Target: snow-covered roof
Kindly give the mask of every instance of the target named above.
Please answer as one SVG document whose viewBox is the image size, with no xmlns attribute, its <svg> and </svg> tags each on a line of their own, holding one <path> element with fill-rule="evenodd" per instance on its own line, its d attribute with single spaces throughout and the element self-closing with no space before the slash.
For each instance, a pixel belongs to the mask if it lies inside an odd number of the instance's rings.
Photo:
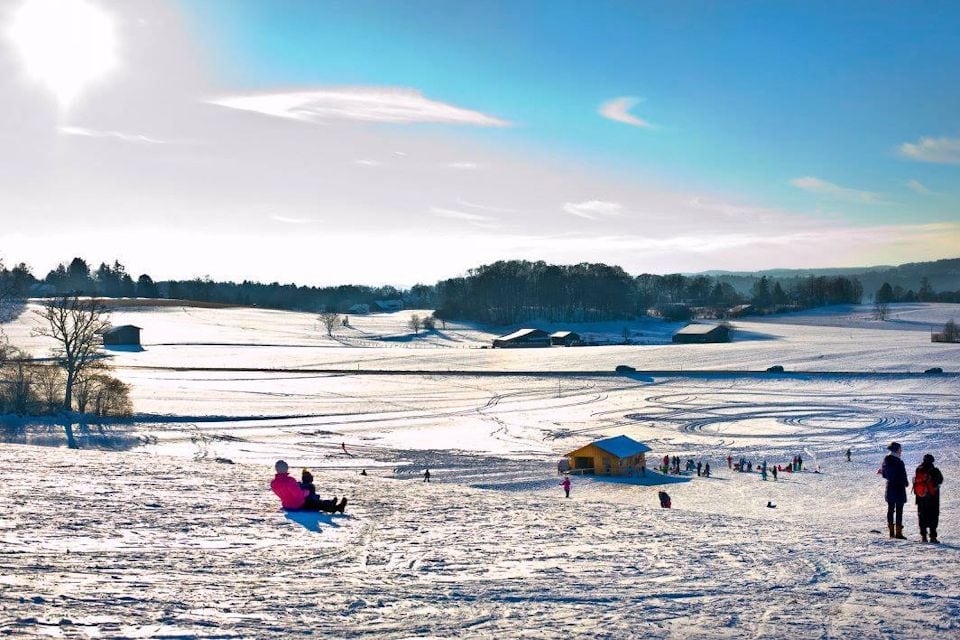
<svg viewBox="0 0 960 640">
<path fill-rule="evenodd" d="M 595 441 L 593 445 L 619 458 L 625 458 L 637 455 L 651 451 L 651 448 L 624 435 L 622 435 Z"/>
<path fill-rule="evenodd" d="M 113 326 L 105 330 L 103 333 L 106 334 L 112 333 L 124 329 L 132 328 L 133 329 L 142 330 L 142 328 L 134 325 L 122 325 L 118 326 Z"/>
<path fill-rule="evenodd" d="M 495 339 L 506 341 L 526 337 L 538 333 L 546 335 L 542 330 L 534 328 L 526 328 L 517 330 L 509 334 L 503 335 Z"/>
<path fill-rule="evenodd" d="M 549 335 L 552 338 L 564 338 L 568 337 L 572 335 L 578 335 L 572 331 L 567 330 L 563 331 L 557 331 Z"/>
<path fill-rule="evenodd" d="M 697 335 L 709 333 L 714 330 L 721 327 L 723 325 L 709 324 L 689 324 L 678 331 L 677 334 Z"/>
</svg>

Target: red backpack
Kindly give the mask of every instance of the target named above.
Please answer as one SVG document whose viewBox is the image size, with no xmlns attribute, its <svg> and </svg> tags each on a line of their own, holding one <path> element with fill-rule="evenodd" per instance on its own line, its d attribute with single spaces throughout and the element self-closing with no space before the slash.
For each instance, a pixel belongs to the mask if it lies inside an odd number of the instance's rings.
<svg viewBox="0 0 960 640">
<path fill-rule="evenodd" d="M 913 479 L 913 491 L 917 497 L 921 497 L 932 496 L 936 494 L 937 488 L 930 474 L 924 468 L 918 468 Z"/>
</svg>

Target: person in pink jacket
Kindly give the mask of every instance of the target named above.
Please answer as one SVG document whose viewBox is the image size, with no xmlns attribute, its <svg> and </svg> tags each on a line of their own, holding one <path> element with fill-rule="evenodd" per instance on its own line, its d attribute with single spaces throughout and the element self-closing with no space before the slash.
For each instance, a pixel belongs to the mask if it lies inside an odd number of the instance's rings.
<svg viewBox="0 0 960 640">
<path fill-rule="evenodd" d="M 338 512 L 343 514 L 347 501 L 345 496 L 339 503 L 335 500 L 321 500 L 317 495 L 311 495 L 307 489 L 302 488 L 299 482 L 289 475 L 289 466 L 284 460 L 278 460 L 275 464 L 276 475 L 270 484 L 272 491 L 279 497 L 283 508 L 290 511 L 310 511 L 314 512 L 321 511 L 331 513 Z"/>
<path fill-rule="evenodd" d="M 569 476 L 565 476 L 562 482 L 560 483 L 564 490 L 566 498 L 570 498 L 570 494 L 571 482 Z"/>
</svg>

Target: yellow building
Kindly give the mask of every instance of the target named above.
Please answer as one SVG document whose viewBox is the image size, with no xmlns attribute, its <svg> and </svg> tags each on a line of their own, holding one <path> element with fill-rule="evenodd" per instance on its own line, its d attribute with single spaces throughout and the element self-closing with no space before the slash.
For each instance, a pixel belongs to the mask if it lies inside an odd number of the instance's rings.
<svg viewBox="0 0 960 640">
<path fill-rule="evenodd" d="M 596 441 L 567 454 L 570 470 L 574 473 L 589 473 L 618 476 L 641 473 L 646 466 L 645 453 L 651 450 L 647 445 L 636 441 L 626 436 L 621 435 Z"/>
</svg>

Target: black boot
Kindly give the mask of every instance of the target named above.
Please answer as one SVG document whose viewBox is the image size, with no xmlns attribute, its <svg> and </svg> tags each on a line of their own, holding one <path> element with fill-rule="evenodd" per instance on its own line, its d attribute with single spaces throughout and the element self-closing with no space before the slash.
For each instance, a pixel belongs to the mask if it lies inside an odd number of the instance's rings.
<svg viewBox="0 0 960 640">
<path fill-rule="evenodd" d="M 894 537 L 898 539 L 906 539 L 906 538 L 903 534 L 903 529 L 902 525 L 895 525 L 895 531 L 896 535 Z"/>
<path fill-rule="evenodd" d="M 343 514 L 347 503 L 347 499 L 345 496 L 336 507 L 336 511 L 342 514 Z"/>
<path fill-rule="evenodd" d="M 932 528 L 930 530 L 930 536 L 929 540 L 930 542 L 935 544 L 939 544 L 939 539 L 938 541 L 936 529 Z"/>
</svg>

